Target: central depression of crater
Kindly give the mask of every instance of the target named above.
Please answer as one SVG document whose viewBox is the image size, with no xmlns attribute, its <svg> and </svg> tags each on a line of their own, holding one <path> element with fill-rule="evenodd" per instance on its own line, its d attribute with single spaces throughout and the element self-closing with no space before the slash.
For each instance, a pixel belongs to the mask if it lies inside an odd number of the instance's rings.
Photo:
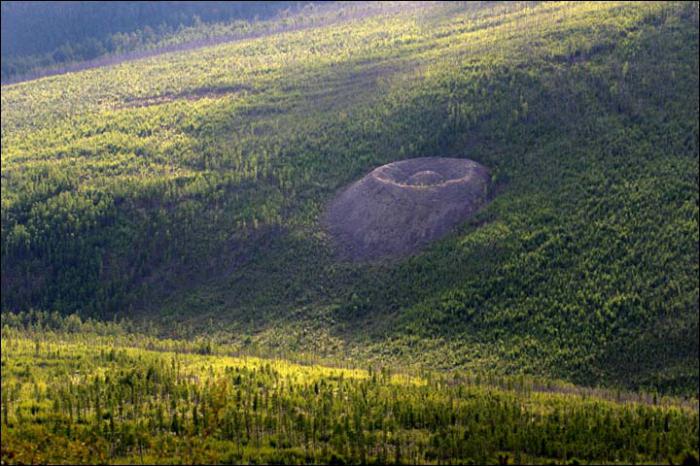
<svg viewBox="0 0 700 466">
<path fill-rule="evenodd" d="M 410 254 L 426 244 L 443 236 L 452 228 L 466 219 L 487 202 L 488 189 L 491 177 L 487 168 L 471 160 L 451 158 L 425 157 L 394 162 L 377 168 L 342 191 L 329 205 L 324 217 L 324 222 L 341 257 L 356 260 L 371 260 L 377 258 Z"/>
</svg>

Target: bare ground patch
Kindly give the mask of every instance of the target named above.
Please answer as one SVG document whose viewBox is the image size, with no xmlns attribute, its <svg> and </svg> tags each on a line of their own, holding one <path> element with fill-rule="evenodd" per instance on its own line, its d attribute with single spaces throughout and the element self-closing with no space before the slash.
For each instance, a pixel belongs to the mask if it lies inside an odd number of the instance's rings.
<svg viewBox="0 0 700 466">
<path fill-rule="evenodd" d="M 379 167 L 341 192 L 329 205 L 323 219 L 324 225 L 331 235 L 336 250 L 341 258 L 359 261 L 369 261 L 385 257 L 395 257 L 411 254 L 427 244 L 444 236 L 454 227 L 469 217 L 487 202 L 491 176 L 487 168 L 471 160 L 453 158 L 425 157 L 395 162 Z"/>
</svg>

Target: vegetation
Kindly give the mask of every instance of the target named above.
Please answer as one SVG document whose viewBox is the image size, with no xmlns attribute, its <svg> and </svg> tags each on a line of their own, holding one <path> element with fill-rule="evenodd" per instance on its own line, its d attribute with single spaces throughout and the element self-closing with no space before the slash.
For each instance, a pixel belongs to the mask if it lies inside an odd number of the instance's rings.
<svg viewBox="0 0 700 466">
<path fill-rule="evenodd" d="M 386 368 L 344 369 L 296 365 L 282 361 L 147 350 L 142 345 L 147 338 L 132 338 L 128 346 L 118 338 L 126 334 L 120 325 L 83 322 L 75 314 L 67 318 L 33 314 L 6 317 L 2 332 L 2 460 L 15 463 L 287 463 L 392 463 L 487 462 L 508 461 L 541 463 L 550 460 L 609 462 L 674 461 L 697 457 L 698 421 L 697 406 L 677 405 L 671 400 L 619 402 L 588 396 L 534 390 L 529 378 L 499 380 L 503 388 L 456 373 L 448 376 L 428 373 L 416 378 L 392 373 Z"/>
<path fill-rule="evenodd" d="M 332 20 L 309 27 L 2 86 L 2 219 L 3 401 L 8 399 L 2 449 L 24 461 L 133 461 L 192 457 L 200 461 L 387 461 L 399 452 L 401 462 L 492 461 L 507 453 L 510 460 L 675 461 L 698 449 L 697 414 L 678 400 L 665 405 L 620 403 L 614 396 L 542 393 L 517 382 L 521 378 L 544 386 L 550 381 L 697 399 L 698 390 L 699 240 L 698 3 L 682 2 L 505 3 L 492 5 L 469 3 L 337 6 Z M 496 197 L 480 213 L 423 252 L 403 260 L 358 263 L 338 261 L 318 218 L 338 190 L 377 166 L 397 160 L 430 155 L 470 158 L 492 169 Z M 381 379 L 318 368 L 316 375 L 292 380 L 298 366 L 228 359 L 233 353 L 364 368 L 398 366 L 416 380 L 393 383 Z M 14 323 L 11 312 L 34 308 L 96 320 L 79 332 Z M 116 337 L 97 333 L 123 317 L 131 321 Z M 230 409 L 239 425 L 225 425 L 219 409 Z M 354 401 L 364 393 L 371 400 L 340 405 L 339 393 Z M 255 393 L 266 408 L 251 414 Z M 185 378 L 171 368 L 176 352 Z M 31 453 L 32 437 L 49 439 Z M 246 389 L 236 401 L 238 374 Z M 157 371 L 158 382 L 148 379 L 150 366 Z M 448 417 L 428 418 L 429 408 Z M 315 421 L 319 430 L 304 437 Z"/>
<path fill-rule="evenodd" d="M 27 77 L 41 72 L 43 68 L 89 60 L 104 56 L 144 50 L 221 35 L 248 32 L 262 26 L 257 22 L 282 13 L 286 17 L 303 6 L 302 2 L 231 2 L 217 1 L 195 2 L 151 2 L 121 1 L 116 3 L 96 2 L 65 2 L 57 5 L 52 2 L 36 1 L 32 2 L 6 1 L 2 3 L 2 82 Z"/>
<path fill-rule="evenodd" d="M 536 373 L 587 383 L 592 381 L 698 392 L 698 363 L 698 120 L 697 5 L 669 3 L 504 5 L 492 8 L 452 5 L 381 15 L 307 31 L 298 31 L 2 87 L 2 309 L 45 308 L 96 316 L 163 316 L 166 329 L 176 320 L 207 326 L 210 317 L 231 330 L 274 342 L 277 334 L 323 333 L 354 350 L 435 356 L 430 365 Z M 502 193 L 476 219 L 425 253 L 403 262 L 353 265 L 335 262 L 317 218 L 336 190 L 381 163 L 428 154 L 467 156 L 493 169 Z"/>
</svg>

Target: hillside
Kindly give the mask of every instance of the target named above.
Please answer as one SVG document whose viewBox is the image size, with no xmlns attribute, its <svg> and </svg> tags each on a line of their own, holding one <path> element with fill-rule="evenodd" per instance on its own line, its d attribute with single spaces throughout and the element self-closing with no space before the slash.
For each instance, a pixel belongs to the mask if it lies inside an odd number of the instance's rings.
<svg viewBox="0 0 700 466">
<path fill-rule="evenodd" d="M 501 375 L 527 374 L 593 386 L 600 385 L 698 395 L 698 3 L 607 3 L 391 4 L 316 27 L 274 34 L 2 86 L 2 312 L 38 309 L 111 320 L 126 318 L 165 337 L 190 339 L 200 335 L 251 352 L 289 357 L 308 352 L 328 362 L 347 360 Z M 320 217 L 339 191 L 383 164 L 426 156 L 468 158 L 490 169 L 495 192 L 492 201 L 446 237 L 410 257 L 367 264 L 338 260 Z"/>
<path fill-rule="evenodd" d="M 0 72 L 3 83 L 20 81 L 56 73 L 66 69 L 79 69 L 100 58 L 106 63 L 124 58 L 125 54 L 135 55 L 175 46 L 182 47 L 193 42 L 249 33 L 264 29 L 271 23 L 296 19 L 292 15 L 310 4 L 298 2 L 183 1 L 116 1 L 110 2 L 30 1 L 2 1 L 2 37 L 1 46 L 2 64 Z"/>
<path fill-rule="evenodd" d="M 23 315 L 11 319 L 5 313 L 2 330 L 2 459 L 4 464 L 199 464 L 445 464 L 541 464 L 565 461 L 569 464 L 636 463 L 697 463 L 698 417 L 697 400 L 686 402 L 672 398 L 580 389 L 564 384 L 541 383 L 528 377 L 490 377 L 424 372 L 413 376 L 394 372 L 387 368 L 324 367 L 293 364 L 284 361 L 225 355 L 230 348 L 201 346 L 201 342 L 172 341 L 133 333 L 114 323 L 84 322 L 78 317 Z"/>
</svg>

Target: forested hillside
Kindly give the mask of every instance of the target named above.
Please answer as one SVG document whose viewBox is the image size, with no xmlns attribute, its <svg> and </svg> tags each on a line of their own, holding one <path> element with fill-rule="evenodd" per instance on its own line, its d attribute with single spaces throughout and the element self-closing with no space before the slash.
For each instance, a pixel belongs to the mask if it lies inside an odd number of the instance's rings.
<svg viewBox="0 0 700 466">
<path fill-rule="evenodd" d="M 668 393 L 698 393 L 698 4 L 669 2 L 607 3 L 383 4 L 326 25 L 132 61 L 2 87 L 2 311 L 36 309 L 108 319 L 127 318 L 176 339 L 203 335 L 261 353 L 288 355 L 311 351 L 320 358 L 361 360 L 437 369 L 462 368 L 485 373 L 539 375 L 586 384 L 652 389 Z M 406 158 L 438 156 L 470 158 L 491 169 L 497 196 L 478 215 L 426 250 L 403 260 L 356 263 L 336 260 L 319 218 L 336 191 L 382 164 Z"/>
<path fill-rule="evenodd" d="M 697 464 L 700 300 L 699 6 L 698 2 L 382 2 L 160 3 L 120 2 L 113 16 L 107 2 L 2 2 L 1 332 L 2 346 L 1 458 L 6 463 L 526 463 L 568 462 Z M 342 221 L 348 185 L 365 178 L 363 195 L 396 178 L 366 177 L 379 166 L 421 166 L 416 190 L 439 174 L 423 167 L 435 157 L 463 171 L 451 186 L 474 197 L 474 209 L 428 245 L 407 238 L 399 256 L 342 255 L 326 220 L 337 198 Z M 391 196 L 383 196 L 365 231 L 376 232 Z M 399 213 L 405 224 L 421 230 L 406 203 Z"/>
<path fill-rule="evenodd" d="M 232 348 L 212 345 L 205 340 L 192 342 L 153 338 L 116 324 L 38 313 L 2 315 L 2 459 L 4 464 L 108 464 L 216 464 L 445 464 L 545 464 L 553 461 L 570 463 L 697 463 L 698 421 L 697 400 L 688 402 L 656 395 L 577 389 L 571 385 L 539 381 L 528 377 L 492 377 L 458 372 L 449 374 L 424 371 L 415 375 L 398 374 L 385 367 L 327 367 L 292 364 L 284 361 L 225 355 Z"/>
<path fill-rule="evenodd" d="M 121 1 L 99 2 L 51 1 L 10 1 L 2 1 L 2 66 L 1 75 L 4 82 L 45 74 L 48 71 L 109 55 L 115 60 L 130 52 L 185 45 L 194 41 L 211 40 L 215 38 L 264 30 L 271 20 L 288 20 L 307 6 L 314 8 L 312 2 L 282 1 L 258 2 L 226 1 Z"/>
</svg>

